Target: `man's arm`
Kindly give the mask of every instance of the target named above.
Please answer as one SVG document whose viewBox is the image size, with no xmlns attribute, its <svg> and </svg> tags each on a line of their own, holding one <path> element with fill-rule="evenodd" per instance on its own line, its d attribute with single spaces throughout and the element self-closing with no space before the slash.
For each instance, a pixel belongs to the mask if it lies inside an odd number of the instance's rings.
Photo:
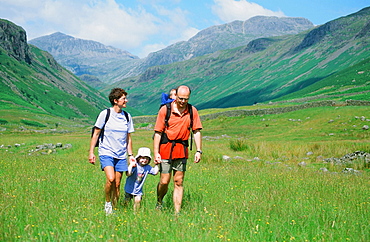
<svg viewBox="0 0 370 242">
<path fill-rule="evenodd" d="M 194 131 L 194 139 L 197 151 L 201 151 L 202 149 L 202 140 L 201 133 L 200 129 Z M 196 163 L 200 162 L 201 158 L 201 154 L 202 155 L 200 152 L 196 152 L 195 154 L 194 161 Z"/>
<path fill-rule="evenodd" d="M 157 131 L 155 131 L 154 135 L 153 144 L 154 148 L 153 146 L 154 158 L 154 163 L 157 164 L 161 163 L 161 157 L 159 153 L 160 142 L 162 133 Z"/>
</svg>

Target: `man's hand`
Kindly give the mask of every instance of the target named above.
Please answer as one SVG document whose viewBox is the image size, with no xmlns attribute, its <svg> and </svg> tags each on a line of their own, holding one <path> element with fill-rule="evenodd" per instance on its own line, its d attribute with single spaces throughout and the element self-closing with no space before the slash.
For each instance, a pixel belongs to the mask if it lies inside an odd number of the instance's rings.
<svg viewBox="0 0 370 242">
<path fill-rule="evenodd" d="M 201 153 L 200 152 L 196 152 L 195 155 L 194 159 L 194 163 L 199 163 L 201 159 Z"/>
<path fill-rule="evenodd" d="M 154 163 L 156 164 L 160 164 L 162 159 L 161 160 L 161 155 L 159 153 L 155 153 L 154 156 L 155 160 L 154 158 Z"/>
</svg>

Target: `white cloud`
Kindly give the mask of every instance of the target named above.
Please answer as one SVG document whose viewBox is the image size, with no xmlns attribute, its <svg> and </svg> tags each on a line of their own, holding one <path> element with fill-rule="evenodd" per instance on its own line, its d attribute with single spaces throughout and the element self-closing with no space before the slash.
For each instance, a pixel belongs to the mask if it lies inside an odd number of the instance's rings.
<svg viewBox="0 0 370 242">
<path fill-rule="evenodd" d="M 170 45 L 181 41 L 186 41 L 188 40 L 199 32 L 199 30 L 195 28 L 189 27 L 179 32 L 179 36 L 176 37 L 178 38 L 170 39 L 165 45 L 163 42 L 152 44 L 148 44 L 144 46 L 138 54 L 140 57 L 144 57 L 148 55 L 149 53 L 158 51 L 165 48 Z"/>
<path fill-rule="evenodd" d="M 276 16 L 281 17 L 285 16 L 283 12 L 280 11 L 276 12 L 266 9 L 259 5 L 255 3 L 244 0 L 214 0 L 215 5 L 212 6 L 213 13 L 217 15 L 221 20 L 227 23 L 236 20 L 241 20 L 243 21 L 255 16 L 261 15 L 264 16 Z"/>
<path fill-rule="evenodd" d="M 167 47 L 168 46 L 162 43 L 156 43 L 154 44 L 150 44 L 146 45 L 142 48 L 141 49 L 141 53 L 139 53 L 139 56 L 144 57 L 146 57 L 149 53 L 158 51 L 159 50 L 163 49 Z"/>
<path fill-rule="evenodd" d="M 131 8 L 125 6 L 125 2 L 118 4 L 118 0 L 32 0 L 1 0 L 0 9 L 0 16 L 9 20 L 23 27 L 27 31 L 28 39 L 31 39 L 56 32 L 61 32 L 79 38 L 98 41 L 106 45 L 109 45 L 126 50 L 135 50 L 139 52 L 147 54 L 149 49 L 156 51 L 177 41 L 186 40 L 196 33 L 196 29 L 190 27 L 187 18 L 188 12 L 173 5 L 173 8 L 167 7 L 165 0 L 154 0 L 150 6 L 146 5 L 135 5 Z M 171 0 L 171 2 L 176 4 L 178 0 Z M 143 44 L 148 44 L 145 48 Z"/>
</svg>

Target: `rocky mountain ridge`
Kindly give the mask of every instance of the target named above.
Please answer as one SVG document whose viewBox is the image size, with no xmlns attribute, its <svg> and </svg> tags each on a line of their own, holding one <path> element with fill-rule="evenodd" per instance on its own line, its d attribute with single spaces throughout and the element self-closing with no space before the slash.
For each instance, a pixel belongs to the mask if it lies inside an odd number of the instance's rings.
<svg viewBox="0 0 370 242">
<path fill-rule="evenodd" d="M 113 83 L 127 77 L 136 76 L 143 73 L 150 67 L 169 64 L 189 59 L 211 53 L 221 50 L 233 48 L 247 44 L 252 40 L 257 38 L 299 33 L 315 26 L 308 20 L 303 18 L 281 18 L 275 17 L 257 16 L 245 21 L 236 21 L 221 25 L 210 27 L 201 31 L 196 35 L 187 41 L 178 42 L 159 51 L 151 53 L 145 58 L 139 59 L 126 51 L 119 52 L 118 50 L 103 45 L 94 41 L 82 40 L 60 33 L 55 33 L 51 35 L 40 37 L 28 42 L 46 51 L 50 52 L 56 59 L 61 64 L 86 81 L 92 79 L 81 75 L 92 75 L 97 77 L 104 83 Z M 103 84 L 98 84 L 94 82 L 93 86 L 98 87 Z M 110 54 L 109 59 L 105 58 Z"/>
<path fill-rule="evenodd" d="M 308 20 L 304 18 L 281 17 L 265 16 L 256 16 L 244 21 L 234 21 L 230 23 L 210 27 L 201 31 L 193 37 L 187 41 L 180 42 L 172 45 L 162 50 L 150 54 L 147 59 L 147 66 L 164 65 L 176 62 L 190 59 L 194 57 L 202 56 L 208 54 L 221 50 L 230 49 L 237 47 L 246 45 L 251 41 L 259 38 L 285 35 L 290 34 L 296 34 L 314 27 L 314 25 Z M 180 53 L 181 54 L 173 54 L 166 58 L 171 53 Z"/>
<path fill-rule="evenodd" d="M 48 52 L 54 56 L 54 57 L 60 64 L 85 81 L 90 80 L 90 78 L 85 78 L 85 75 L 98 77 L 103 83 L 115 77 L 111 70 L 112 69 L 125 69 L 125 65 L 129 66 L 131 62 L 133 64 L 140 58 L 134 55 L 133 55 L 127 51 L 109 46 L 107 46 L 95 41 L 79 39 L 59 32 L 30 40 L 29 43 L 36 46 L 41 49 Z"/>
</svg>

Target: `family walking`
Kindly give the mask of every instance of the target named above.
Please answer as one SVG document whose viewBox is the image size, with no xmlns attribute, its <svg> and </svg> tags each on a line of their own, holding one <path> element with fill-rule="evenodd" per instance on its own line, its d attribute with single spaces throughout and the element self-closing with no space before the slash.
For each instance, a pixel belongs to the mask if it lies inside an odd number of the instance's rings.
<svg viewBox="0 0 370 242">
<path fill-rule="evenodd" d="M 112 107 L 101 112 L 96 120 L 90 143 L 89 162 L 94 165 L 96 161 L 94 150 L 97 145 L 101 168 L 106 177 L 104 189 L 105 193 L 105 204 L 104 209 L 107 215 L 113 213 L 120 197 L 120 188 L 123 172 L 126 176 L 124 203 L 127 204 L 130 200 L 134 199 L 134 211 L 139 210 L 143 192 L 143 186 L 148 174 L 155 175 L 160 174 L 159 182 L 157 186 L 157 196 L 156 209 L 161 210 L 163 206 L 163 201 L 172 178 L 174 184 L 173 199 L 175 214 L 180 213 L 184 190 L 183 186 L 189 152 L 188 148 L 190 134 L 193 131 L 196 150 L 193 162 L 200 163 L 202 152 L 201 132 L 202 126 L 197 109 L 188 103 L 191 92 L 190 88 L 186 86 L 180 86 L 172 91 L 171 100 L 162 105 L 158 113 L 154 129 L 153 146 L 153 158 L 148 147 L 140 147 L 135 157 L 133 153 L 133 143 L 131 135 L 134 130 L 132 118 L 130 114 L 123 110 L 127 104 L 127 92 L 120 88 L 112 89 L 109 97 Z M 153 159 L 154 167 L 149 164 Z"/>
</svg>

